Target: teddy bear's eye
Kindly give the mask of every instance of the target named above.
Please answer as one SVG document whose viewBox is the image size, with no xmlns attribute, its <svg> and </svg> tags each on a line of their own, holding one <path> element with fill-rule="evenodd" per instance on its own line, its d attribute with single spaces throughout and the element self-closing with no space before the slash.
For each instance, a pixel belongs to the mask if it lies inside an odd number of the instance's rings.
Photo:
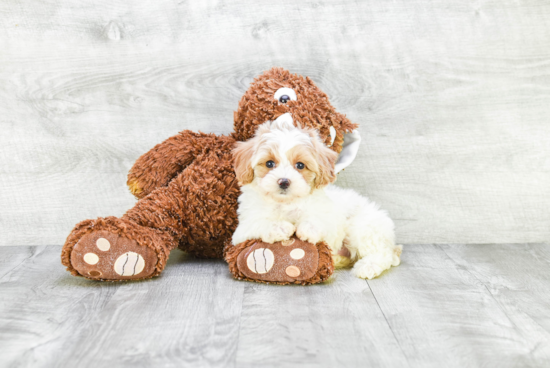
<svg viewBox="0 0 550 368">
<path fill-rule="evenodd" d="M 285 87 L 278 89 L 275 93 L 274 98 L 281 103 L 285 104 L 289 101 L 295 101 L 298 99 L 294 90 L 290 88 Z"/>
</svg>

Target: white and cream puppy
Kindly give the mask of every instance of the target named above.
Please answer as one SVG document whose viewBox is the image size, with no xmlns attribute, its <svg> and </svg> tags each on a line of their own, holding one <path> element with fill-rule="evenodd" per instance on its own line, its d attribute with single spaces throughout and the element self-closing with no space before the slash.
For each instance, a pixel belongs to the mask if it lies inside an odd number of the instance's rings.
<svg viewBox="0 0 550 368">
<path fill-rule="evenodd" d="M 233 245 L 252 239 L 261 239 L 268 244 L 289 239 L 294 234 L 302 240 L 317 243 L 323 240 L 331 248 L 336 267 L 343 267 L 354 264 L 352 271 L 357 277 L 370 279 L 379 275 L 385 270 L 400 263 L 401 246 L 395 246 L 394 224 L 385 211 L 380 210 L 378 206 L 353 190 L 339 188 L 330 184 L 336 180 L 335 165 L 338 154 L 323 144 L 315 130 L 297 128 L 288 113 L 272 122 L 266 122 L 259 127 L 255 137 L 245 142 L 240 142 L 234 152 L 236 176 L 240 183 L 242 192 L 239 198 L 238 216 L 239 224 L 232 238 Z"/>
</svg>

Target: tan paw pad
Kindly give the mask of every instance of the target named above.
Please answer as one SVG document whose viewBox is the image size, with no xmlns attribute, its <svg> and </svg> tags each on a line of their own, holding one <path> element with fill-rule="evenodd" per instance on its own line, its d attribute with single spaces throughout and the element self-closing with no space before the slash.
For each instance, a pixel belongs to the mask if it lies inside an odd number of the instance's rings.
<svg viewBox="0 0 550 368">
<path fill-rule="evenodd" d="M 248 256 L 247 261 L 247 267 L 252 271 L 259 274 L 264 274 L 270 271 L 273 266 L 275 259 L 273 252 L 271 250 L 264 248 L 260 248 L 255 250 Z"/>
<path fill-rule="evenodd" d="M 289 246 L 293 244 L 294 244 L 295 240 L 293 237 L 292 239 L 286 240 L 281 242 L 281 245 L 285 246 Z"/>
<path fill-rule="evenodd" d="M 98 263 L 99 261 L 99 257 L 94 253 L 86 253 L 83 258 L 83 259 L 86 263 L 90 265 L 94 265 Z"/>
<path fill-rule="evenodd" d="M 96 245 L 98 249 L 105 252 L 109 250 L 111 246 L 110 242 L 106 239 L 104 238 L 100 238 L 96 241 Z"/>
<path fill-rule="evenodd" d="M 126 252 L 117 258 L 114 265 L 114 269 L 116 273 L 122 276 L 132 276 L 137 275 L 142 272 L 145 266 L 145 262 L 143 258 L 140 254 L 133 252 Z"/>
<path fill-rule="evenodd" d="M 295 278 L 293 277 L 298 277 L 300 274 L 301 273 L 299 268 L 295 266 L 288 266 L 285 271 L 285 273 L 289 276 Z"/>
<path fill-rule="evenodd" d="M 305 256 L 305 252 L 304 250 L 300 248 L 296 248 L 290 252 L 290 257 L 293 259 L 297 260 L 301 259 Z"/>
</svg>

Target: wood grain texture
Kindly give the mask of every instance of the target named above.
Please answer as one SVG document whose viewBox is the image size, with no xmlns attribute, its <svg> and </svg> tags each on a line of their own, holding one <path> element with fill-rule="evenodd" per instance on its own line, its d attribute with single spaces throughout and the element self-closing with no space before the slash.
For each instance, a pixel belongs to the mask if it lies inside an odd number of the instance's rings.
<svg viewBox="0 0 550 368">
<path fill-rule="evenodd" d="M 184 366 L 201 367 L 217 366 L 221 367 L 234 366 L 244 285 L 232 280 L 223 261 L 197 261 L 180 252 L 171 259 L 169 269 L 159 278 L 142 282 L 126 283 L 90 282 L 81 278 L 75 278 L 58 266 L 60 248 L 51 246 L 39 248 L 17 247 L 2 247 L 0 254 L 8 253 L 14 248 L 21 254 L 34 253 L 24 264 L 0 278 L 0 366 L 62 367 L 77 366 L 88 367 L 107 366 L 116 362 L 116 367 Z M 6 266 L 2 263 L 0 270 L 3 274 Z"/>
<path fill-rule="evenodd" d="M 0 245 L 35 245 L 62 244 L 73 225 L 83 219 L 124 213 L 135 202 L 125 188 L 125 175 L 135 159 L 154 145 L 185 128 L 223 134 L 232 131 L 232 113 L 253 77 L 275 65 L 312 77 L 329 95 L 334 105 L 360 125 L 364 141 L 356 162 L 340 175 L 340 185 L 353 188 L 379 202 L 397 222 L 398 241 L 406 243 L 487 243 L 538 242 L 550 240 L 550 108 L 550 22 L 550 3 L 543 0 L 432 1 L 416 0 L 343 2 L 308 0 L 298 2 L 287 0 L 268 3 L 241 0 L 188 2 L 166 0 L 123 3 L 108 2 L 7 0 L 0 3 L 0 209 Z"/>
<path fill-rule="evenodd" d="M 386 321 L 367 283 L 363 280 L 354 277 L 347 271 L 336 271 L 336 276 L 327 283 L 304 287 L 273 286 L 269 287 L 248 283 L 245 290 L 239 337 L 239 349 L 237 355 L 238 366 L 249 367 L 257 367 L 260 362 L 262 366 L 273 367 L 285 366 L 290 367 L 302 366 L 309 367 L 408 367 L 408 362 Z"/>
<path fill-rule="evenodd" d="M 515 349 L 506 353 L 505 356 L 523 366 L 536 366 L 541 361 L 550 362 L 550 317 L 548 311 L 550 304 L 550 296 L 548 292 L 548 287 L 550 283 L 550 273 L 546 271 L 550 262 L 549 247 L 538 244 L 527 244 L 525 245 L 505 245 L 501 246 L 485 245 L 478 247 L 466 247 L 459 245 L 442 245 L 441 249 L 461 268 L 466 270 L 478 280 L 486 289 L 502 311 L 506 319 L 506 325 L 518 335 Z M 529 359 L 525 360 L 523 354 L 529 353 Z"/>
<path fill-rule="evenodd" d="M 59 246 L 35 247 L 0 247 L 0 259 L 18 259 L 22 262 L 0 262 L 0 367 L 93 367 L 114 365 L 122 367 L 372 367 L 547 367 L 550 360 L 550 275 L 550 244 L 484 245 L 406 245 L 402 265 L 369 282 L 352 277 L 348 270 L 339 270 L 330 282 L 306 287 L 267 285 L 232 280 L 224 262 L 217 260 L 197 260 L 175 250 L 163 275 L 157 278 L 140 282 L 118 283 L 95 282 L 72 276 L 58 266 Z"/>
<path fill-rule="evenodd" d="M 390 276 L 369 281 L 372 290 L 411 365 L 417 367 L 544 367 L 550 361 L 549 328 L 536 323 L 536 318 L 546 320 L 550 307 L 544 289 L 550 286 L 548 274 L 548 258 L 539 259 L 537 254 L 550 251 L 549 245 L 493 245 L 455 245 L 449 246 L 427 245 L 407 247 L 405 262 Z M 516 293 L 508 286 L 527 278 L 533 282 L 522 284 L 524 290 Z M 534 314 L 535 320 L 525 318 L 525 314 Z M 498 290 L 509 295 L 510 299 L 500 296 Z M 512 308 L 514 304 L 520 304 L 526 309 Z M 528 305 L 532 299 L 539 301 L 534 305 Z M 526 319 L 531 323 L 520 323 L 520 319 Z M 519 267 L 508 267 L 518 263 Z"/>
</svg>

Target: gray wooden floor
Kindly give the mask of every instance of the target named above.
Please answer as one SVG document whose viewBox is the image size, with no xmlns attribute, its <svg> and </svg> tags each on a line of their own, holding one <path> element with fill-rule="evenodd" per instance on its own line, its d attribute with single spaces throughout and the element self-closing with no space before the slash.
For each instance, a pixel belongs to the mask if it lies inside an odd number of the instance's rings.
<svg viewBox="0 0 550 368">
<path fill-rule="evenodd" d="M 223 261 L 196 260 L 178 251 L 172 255 L 169 265 L 161 277 L 143 282 L 121 283 L 98 283 L 70 276 L 59 263 L 60 246 L 22 247 L 0 247 L 0 367 L 103 367 L 217 366 L 222 367 L 316 366 L 337 367 L 548 367 L 550 363 L 550 244 L 521 244 L 516 245 L 414 245 L 405 248 L 402 265 L 369 282 L 354 278 L 346 271 L 339 271 L 330 283 L 308 287 L 263 285 L 232 280 Z"/>
</svg>

